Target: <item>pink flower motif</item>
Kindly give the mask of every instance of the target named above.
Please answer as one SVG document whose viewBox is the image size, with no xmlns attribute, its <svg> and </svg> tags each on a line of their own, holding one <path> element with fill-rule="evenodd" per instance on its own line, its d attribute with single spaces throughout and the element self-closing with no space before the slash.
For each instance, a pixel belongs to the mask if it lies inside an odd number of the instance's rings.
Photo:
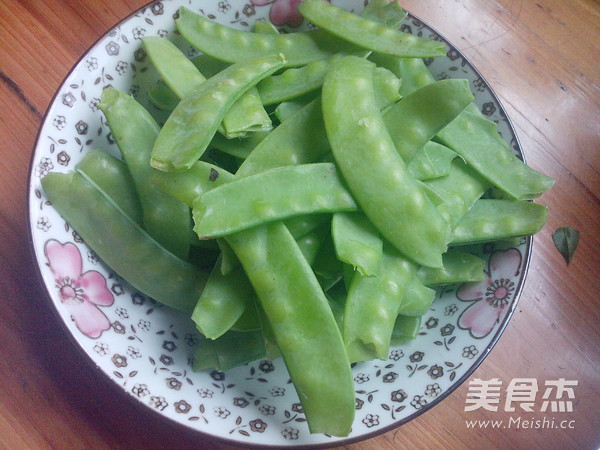
<svg viewBox="0 0 600 450">
<path fill-rule="evenodd" d="M 458 326 L 462 329 L 468 329 L 473 338 L 482 338 L 486 336 L 492 331 L 496 324 L 502 321 L 510 309 L 510 304 L 514 298 L 516 286 L 515 278 L 519 275 L 522 257 L 520 252 L 515 248 L 507 250 L 494 252 L 490 259 L 488 269 L 485 273 L 486 277 L 482 281 L 463 284 L 457 291 L 457 296 L 460 301 L 474 302 L 463 311 L 458 320 Z"/>
<path fill-rule="evenodd" d="M 251 3 L 255 6 L 263 6 L 271 4 L 270 14 L 269 16 L 270 20 L 274 25 L 279 26 L 286 25 L 292 27 L 298 27 L 304 21 L 297 9 L 298 4 L 303 0 L 251 0 Z"/>
<path fill-rule="evenodd" d="M 53 239 L 47 241 L 45 245 L 45 253 L 51 270 L 54 276 L 55 282 L 62 304 L 66 307 L 77 327 L 83 334 L 91 338 L 98 338 L 104 331 L 109 329 L 111 325 L 109 320 L 97 306 L 109 306 L 113 304 L 114 298 L 106 284 L 106 279 L 98 272 L 93 270 L 82 273 L 82 258 L 79 250 L 74 243 L 68 243 L 63 244 Z"/>
</svg>

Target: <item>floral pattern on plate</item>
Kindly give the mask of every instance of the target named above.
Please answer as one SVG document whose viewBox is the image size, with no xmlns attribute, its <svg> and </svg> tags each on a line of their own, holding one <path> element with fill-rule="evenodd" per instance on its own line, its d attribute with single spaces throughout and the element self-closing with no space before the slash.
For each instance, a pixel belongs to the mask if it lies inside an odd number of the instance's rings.
<svg viewBox="0 0 600 450">
<path fill-rule="evenodd" d="M 132 288 L 96 256 L 45 199 L 39 180 L 51 171 L 70 171 L 86 152 L 98 147 L 118 156 L 118 151 L 98 106 L 101 91 L 110 85 L 133 95 L 160 120 L 165 120 L 144 95 L 147 88 L 159 80 L 141 47 L 140 38 L 153 35 L 171 38 L 189 57 L 197 53 L 175 32 L 173 21 L 181 4 L 229 26 L 250 31 L 255 20 L 270 20 L 292 32 L 302 28 L 294 11 L 295 0 L 186 1 L 174 0 L 151 3 L 114 27 L 86 53 L 60 86 L 43 122 L 32 159 L 29 194 L 29 204 L 32 244 L 47 291 L 67 330 L 74 337 L 83 352 L 112 380 L 132 396 L 165 417 L 198 431 L 240 445 L 331 445 L 345 440 L 309 433 L 301 405 L 281 359 L 259 360 L 224 373 L 206 371 L 198 373 L 192 372 L 192 355 L 201 338 L 188 317 L 163 306 Z M 356 418 L 349 440 L 363 439 L 402 424 L 432 406 L 460 384 L 482 360 L 498 338 L 513 311 L 524 279 L 531 249 L 531 239 L 525 239 L 518 245 L 483 246 L 482 253 L 488 266 L 485 282 L 441 288 L 431 309 L 424 317 L 417 340 L 391 349 L 388 360 L 357 363 L 353 368 L 356 397 Z M 517 155 L 521 156 L 517 140 L 500 104 L 482 77 L 449 42 L 447 57 L 426 61 L 436 78 L 468 78 L 481 111 L 498 124 L 499 130 Z M 403 31 L 444 41 L 443 37 L 411 15 L 402 26 Z M 332 2 L 358 13 L 364 6 L 364 0 L 340 1 Z"/>
</svg>

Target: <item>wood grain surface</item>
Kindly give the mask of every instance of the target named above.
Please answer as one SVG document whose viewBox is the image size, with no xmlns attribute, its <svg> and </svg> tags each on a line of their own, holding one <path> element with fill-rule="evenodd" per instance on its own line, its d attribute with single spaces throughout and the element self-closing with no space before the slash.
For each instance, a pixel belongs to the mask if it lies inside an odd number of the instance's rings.
<svg viewBox="0 0 600 450">
<path fill-rule="evenodd" d="M 513 412 L 465 411 L 467 382 L 429 412 L 397 429 L 364 442 L 346 447 L 355 449 L 430 448 L 598 448 L 600 444 L 600 246 L 598 227 L 600 220 L 600 5 L 597 0 L 403 0 L 401 4 L 443 34 L 471 60 L 497 93 L 515 127 L 529 164 L 557 180 L 556 185 L 539 200 L 551 208 L 547 225 L 535 239 L 529 274 L 518 308 L 498 344 L 469 380 L 498 378 L 506 384 L 515 378 L 535 378 L 540 383 L 561 378 L 577 381 L 573 413 L 520 414 L 524 420 L 533 417 L 568 421 L 572 428 L 467 428 L 466 420 L 509 420 Z M 28 242 L 29 236 L 26 209 L 27 176 L 36 133 L 54 93 L 70 69 L 93 42 L 118 21 L 145 4 L 146 0 L 51 0 L 1 0 L 0 11 L 0 243 L 0 448 L 227 448 L 168 422 L 140 407 L 86 362 L 58 324 L 36 276 Z M 572 263 L 567 265 L 552 243 L 552 231 L 563 226 L 573 226 L 581 232 L 580 244 Z"/>
</svg>

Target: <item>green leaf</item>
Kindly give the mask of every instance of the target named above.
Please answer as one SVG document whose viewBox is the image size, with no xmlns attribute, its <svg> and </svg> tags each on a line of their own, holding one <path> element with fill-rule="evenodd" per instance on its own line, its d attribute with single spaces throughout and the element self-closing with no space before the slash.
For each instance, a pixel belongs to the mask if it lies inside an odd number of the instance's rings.
<svg viewBox="0 0 600 450">
<path fill-rule="evenodd" d="M 568 265 L 572 259 L 579 242 L 579 230 L 569 227 L 561 227 L 554 232 L 552 236 L 555 246 L 565 259 Z"/>
</svg>

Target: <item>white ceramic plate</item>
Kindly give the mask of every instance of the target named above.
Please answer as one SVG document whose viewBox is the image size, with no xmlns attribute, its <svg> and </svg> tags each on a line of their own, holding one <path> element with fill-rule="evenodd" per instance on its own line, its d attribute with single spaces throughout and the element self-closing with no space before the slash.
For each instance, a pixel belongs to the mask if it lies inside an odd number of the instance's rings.
<svg viewBox="0 0 600 450">
<path fill-rule="evenodd" d="M 260 360 L 225 373 L 211 372 L 193 373 L 190 362 L 199 337 L 190 319 L 157 303 L 133 289 L 94 254 L 45 199 L 39 180 L 51 171 L 69 171 L 87 151 L 99 148 L 118 154 L 98 104 L 101 91 L 109 85 L 129 93 L 150 108 L 144 90 L 158 79 L 141 47 L 141 37 L 155 35 L 170 37 L 191 56 L 194 52 L 174 32 L 173 16 L 182 4 L 230 27 L 251 30 L 255 20 L 268 20 L 295 25 L 293 16 L 282 15 L 287 0 L 173 0 L 151 3 L 109 30 L 77 63 L 58 90 L 42 124 L 32 158 L 29 185 L 29 207 L 32 247 L 39 271 L 57 315 L 83 352 L 117 387 L 165 417 L 207 435 L 241 445 L 296 446 L 319 445 L 330 446 L 365 439 L 399 426 L 431 408 L 458 387 L 486 357 L 511 317 L 525 278 L 531 250 L 531 239 L 524 239 L 518 247 L 486 245 L 481 252 L 488 262 L 486 282 L 450 287 L 441 290 L 430 311 L 425 316 L 419 337 L 411 343 L 391 349 L 388 360 L 357 364 L 353 369 L 356 393 L 356 418 L 350 437 L 343 439 L 309 434 L 301 407 L 282 360 Z M 499 130 L 517 155 L 522 156 L 514 131 L 492 90 L 475 69 L 454 47 L 447 43 L 447 57 L 428 61 L 431 72 L 438 78 L 468 78 L 482 113 L 499 124 Z M 444 41 L 442 36 L 411 16 L 402 27 L 403 31 Z M 333 2 L 358 13 L 364 6 L 363 0 Z"/>
</svg>

